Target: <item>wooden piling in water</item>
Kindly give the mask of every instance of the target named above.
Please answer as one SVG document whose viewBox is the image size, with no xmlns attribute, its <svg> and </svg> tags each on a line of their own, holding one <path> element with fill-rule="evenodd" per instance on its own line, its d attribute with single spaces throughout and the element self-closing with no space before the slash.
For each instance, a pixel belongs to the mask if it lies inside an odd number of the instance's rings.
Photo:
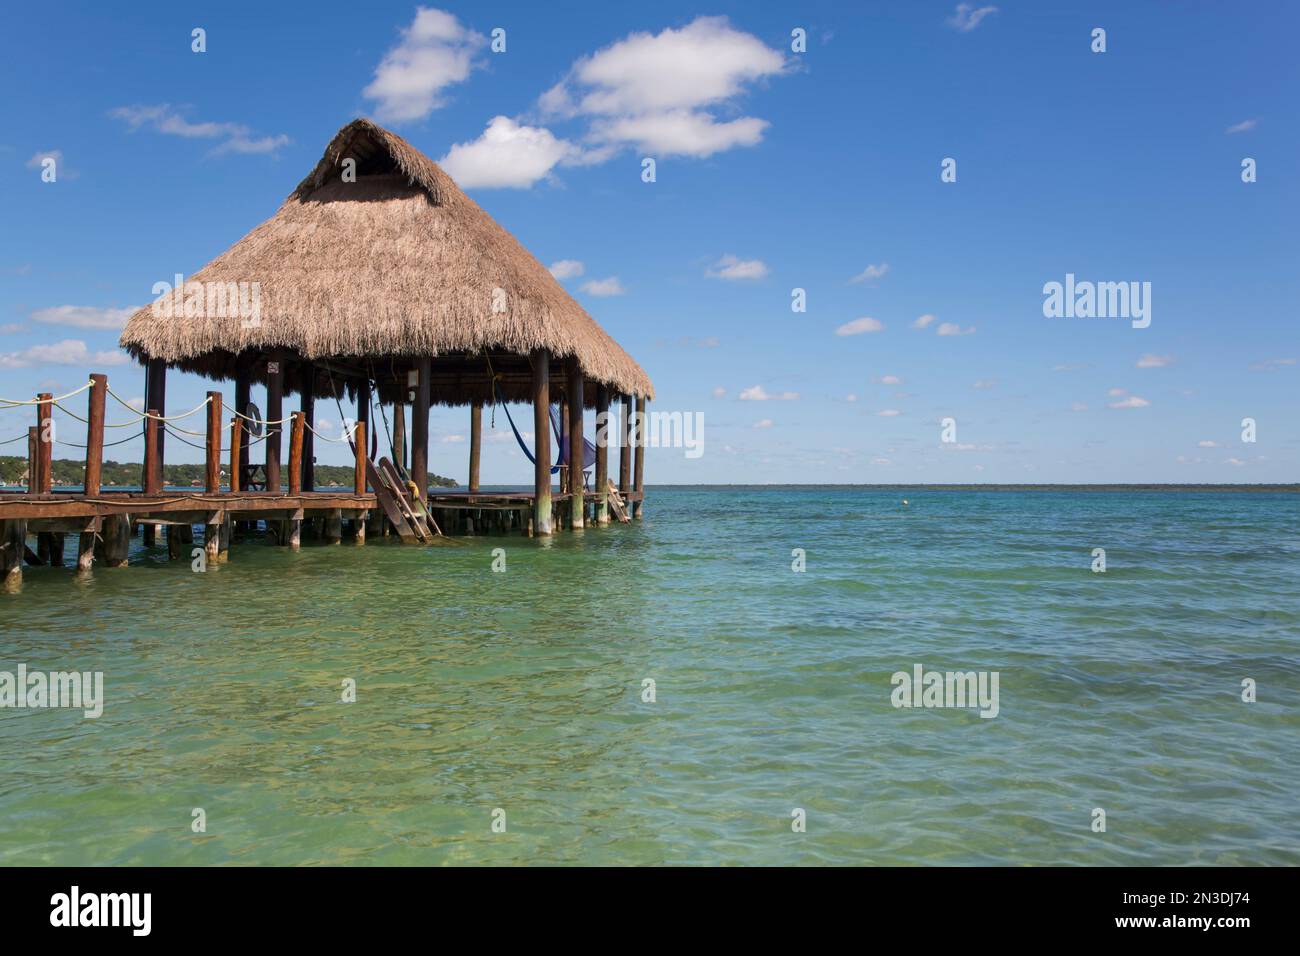
<svg viewBox="0 0 1300 956">
<path fill-rule="evenodd" d="M 302 490 L 303 449 L 305 429 L 303 412 L 297 411 L 290 416 L 290 448 L 288 469 L 289 495 L 293 497 L 301 496 Z M 297 550 L 300 546 L 302 527 L 302 518 L 291 518 L 288 533 L 288 543 L 291 548 Z"/>
<path fill-rule="evenodd" d="M 534 409 L 534 501 L 532 534 L 539 536 L 550 535 L 552 531 L 550 456 L 549 372 L 550 354 L 546 349 L 534 349 L 530 355 L 532 366 L 532 397 Z"/>
<path fill-rule="evenodd" d="M 102 374 L 93 374 L 89 377 L 92 383 L 88 397 L 86 450 L 83 483 L 83 492 L 86 497 L 98 497 L 101 490 L 107 377 Z M 86 572 L 92 569 L 96 536 L 94 531 L 79 534 L 77 566 L 78 572 Z"/>
</svg>

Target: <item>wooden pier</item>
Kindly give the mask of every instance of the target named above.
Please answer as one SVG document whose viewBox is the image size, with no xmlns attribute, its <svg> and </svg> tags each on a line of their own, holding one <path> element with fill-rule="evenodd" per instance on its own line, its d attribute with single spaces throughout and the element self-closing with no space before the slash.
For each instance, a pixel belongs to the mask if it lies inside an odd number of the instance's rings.
<svg viewBox="0 0 1300 956">
<path fill-rule="evenodd" d="M 444 534 L 518 533 L 538 536 L 641 518 L 644 504 L 644 419 L 654 386 L 644 371 L 521 244 L 466 195 L 438 165 L 399 136 L 360 118 L 339 129 L 314 167 L 271 216 L 218 257 L 130 316 L 118 343 L 146 369 L 143 411 L 114 394 L 101 374 L 67 395 L 0 400 L 0 408 L 32 407 L 37 419 L 29 434 L 26 491 L 0 493 L 0 579 L 13 583 L 26 565 L 61 562 L 68 534 L 78 535 L 77 567 L 123 564 L 135 529 L 151 547 L 162 528 L 172 557 L 185 556 L 199 526 L 206 558 L 221 561 L 240 534 L 260 533 L 289 548 L 298 547 L 305 528 L 331 542 L 394 533 L 404 542 L 424 543 Z M 455 494 L 429 489 L 429 419 L 432 405 L 470 408 L 468 492 Z M 504 411 L 515 440 L 534 467 L 530 492 L 489 493 L 479 487 L 484 407 Z M 78 493 L 52 491 L 55 412 L 86 424 L 84 482 Z M 106 429 L 116 446 L 142 433 L 144 450 L 139 492 L 105 491 L 100 481 Z M 232 400 L 213 390 L 199 407 L 178 414 L 168 410 L 166 373 L 172 369 L 234 384 Z M 175 492 L 164 487 L 164 453 L 172 440 L 202 449 L 206 468 L 201 488 Z M 317 442 L 346 444 L 355 463 L 352 489 L 316 491 Z M 317 401 L 332 402 L 345 425 L 336 439 L 316 428 Z M 533 404 L 531 435 L 518 429 L 509 404 Z M 617 484 L 609 474 L 608 449 L 620 445 Z M 595 442 L 585 440 L 584 416 L 596 413 Z M 610 408 L 622 408 L 622 427 L 609 426 Z M 266 388 L 262 410 L 251 401 L 256 385 Z M 299 410 L 284 414 L 285 399 L 296 392 Z M 105 422 L 106 399 L 113 399 L 117 421 Z M 70 402 L 87 391 L 85 417 Z"/>
</svg>

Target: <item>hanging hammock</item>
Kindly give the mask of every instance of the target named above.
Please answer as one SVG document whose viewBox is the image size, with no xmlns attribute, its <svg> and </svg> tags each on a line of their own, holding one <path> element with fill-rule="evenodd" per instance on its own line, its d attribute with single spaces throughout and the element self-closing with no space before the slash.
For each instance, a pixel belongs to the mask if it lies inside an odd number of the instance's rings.
<svg viewBox="0 0 1300 956">
<path fill-rule="evenodd" d="M 569 438 L 561 425 L 558 405 L 550 405 L 549 415 L 554 435 L 556 436 L 558 453 L 556 463 L 551 469 L 551 475 L 559 472 L 561 464 L 568 460 Z M 494 379 L 493 384 L 496 401 L 503 408 L 519 446 L 529 461 L 535 464 L 536 459 L 514 422 L 497 380 Z M 596 457 L 596 447 L 584 438 L 584 472 L 594 466 Z"/>
</svg>

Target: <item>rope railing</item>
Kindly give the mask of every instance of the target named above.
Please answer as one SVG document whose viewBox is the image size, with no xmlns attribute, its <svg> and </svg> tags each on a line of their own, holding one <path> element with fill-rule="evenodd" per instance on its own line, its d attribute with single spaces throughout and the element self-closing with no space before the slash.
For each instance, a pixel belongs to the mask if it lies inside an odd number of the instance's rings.
<svg viewBox="0 0 1300 956">
<path fill-rule="evenodd" d="M 0 408 L 35 406 L 48 401 L 55 403 L 73 397 L 90 388 L 94 385 L 94 381 L 88 379 L 86 384 L 75 390 L 66 394 L 49 399 L 43 399 L 38 396 L 31 400 L 13 400 L 0 398 Z"/>
</svg>

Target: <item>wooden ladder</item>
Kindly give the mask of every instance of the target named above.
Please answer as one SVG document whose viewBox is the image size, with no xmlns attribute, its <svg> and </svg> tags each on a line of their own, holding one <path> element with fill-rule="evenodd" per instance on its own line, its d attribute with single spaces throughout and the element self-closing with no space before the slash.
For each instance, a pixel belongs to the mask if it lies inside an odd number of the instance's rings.
<svg viewBox="0 0 1300 956">
<path fill-rule="evenodd" d="M 607 483 L 607 495 L 609 508 L 614 514 L 620 523 L 629 523 L 630 519 L 627 512 L 626 505 L 615 483 L 611 479 Z"/>
<path fill-rule="evenodd" d="M 366 464 L 367 480 L 373 489 L 377 499 L 386 516 L 404 542 L 415 543 L 427 540 L 428 534 L 421 521 L 416 518 L 400 482 L 392 480 L 386 472 L 392 470 L 391 464 L 386 458 L 380 460 L 379 468 L 367 458 Z"/>
</svg>

